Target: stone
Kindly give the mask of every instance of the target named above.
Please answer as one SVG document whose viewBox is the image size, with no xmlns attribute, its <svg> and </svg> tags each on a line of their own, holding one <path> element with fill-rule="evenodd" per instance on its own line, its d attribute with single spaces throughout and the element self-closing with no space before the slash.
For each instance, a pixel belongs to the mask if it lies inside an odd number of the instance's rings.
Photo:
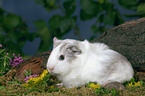
<svg viewBox="0 0 145 96">
<path fill-rule="evenodd" d="M 134 20 L 126 22 L 125 23 L 111 29 L 105 32 L 100 36 L 93 41 L 94 42 L 101 42 L 107 44 L 111 49 L 115 50 L 125 56 L 131 63 L 134 68 L 141 69 L 145 70 L 145 18 L 141 18 L 141 19 Z"/>
<path fill-rule="evenodd" d="M 117 82 L 112 82 L 108 83 L 103 87 L 108 89 L 112 90 L 110 89 L 121 90 L 125 90 L 124 84 L 123 86 L 121 83 Z"/>
</svg>

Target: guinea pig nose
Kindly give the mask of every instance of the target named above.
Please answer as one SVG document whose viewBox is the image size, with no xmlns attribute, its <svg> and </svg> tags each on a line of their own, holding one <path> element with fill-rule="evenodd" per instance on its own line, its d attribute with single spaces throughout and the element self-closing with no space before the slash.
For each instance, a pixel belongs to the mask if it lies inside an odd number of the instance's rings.
<svg viewBox="0 0 145 96">
<path fill-rule="evenodd" d="M 54 67 L 50 68 L 48 68 L 51 73 L 54 69 Z"/>
</svg>

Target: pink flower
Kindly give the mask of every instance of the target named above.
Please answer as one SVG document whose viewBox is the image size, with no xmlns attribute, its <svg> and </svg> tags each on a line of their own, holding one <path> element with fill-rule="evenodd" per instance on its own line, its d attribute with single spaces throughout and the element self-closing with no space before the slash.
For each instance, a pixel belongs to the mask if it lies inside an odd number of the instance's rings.
<svg viewBox="0 0 145 96">
<path fill-rule="evenodd" d="M 15 66 L 22 62 L 23 60 L 22 56 L 21 58 L 19 54 L 18 57 L 14 55 L 16 54 L 13 53 L 14 58 L 11 59 L 13 60 L 11 60 L 9 65 Z"/>
<path fill-rule="evenodd" d="M 0 44 L 0 47 L 2 47 L 2 44 Z"/>
<path fill-rule="evenodd" d="M 6 53 L 6 55 L 9 55 L 9 53 Z"/>
<path fill-rule="evenodd" d="M 15 56 L 15 53 L 13 53 L 13 56 Z"/>
<path fill-rule="evenodd" d="M 30 76 L 25 78 L 24 81 L 27 82 L 30 78 L 34 77 L 32 78 L 39 77 L 39 75 L 35 74 L 34 75 L 30 75 Z"/>
</svg>

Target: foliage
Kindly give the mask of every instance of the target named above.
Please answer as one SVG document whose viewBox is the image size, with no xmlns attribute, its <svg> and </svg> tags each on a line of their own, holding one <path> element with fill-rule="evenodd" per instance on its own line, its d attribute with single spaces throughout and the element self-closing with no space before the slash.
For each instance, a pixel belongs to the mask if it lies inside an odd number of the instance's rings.
<svg viewBox="0 0 145 96">
<path fill-rule="evenodd" d="M 39 35 L 41 39 L 41 46 L 39 47 L 39 51 L 42 51 L 47 49 L 51 46 L 52 40 L 51 38 L 54 37 L 62 38 L 63 36 L 72 30 L 73 30 L 76 35 L 80 39 L 81 39 L 80 32 L 78 26 L 79 26 L 78 22 L 80 18 L 82 22 L 83 21 L 90 20 L 96 18 L 96 24 L 92 25 L 91 29 L 91 33 L 92 32 L 95 34 L 99 32 L 101 33 L 107 30 L 107 26 L 116 26 L 123 23 L 124 21 L 120 13 L 115 1 L 103 0 L 79 0 L 81 8 L 79 14 L 81 15 L 78 15 L 75 13 L 77 9 L 77 1 L 75 0 L 61 0 L 63 1 L 57 0 L 45 0 L 39 1 L 41 0 L 35 0 L 37 4 L 39 4 L 43 5 L 45 9 L 49 11 L 60 10 L 61 12 L 61 14 L 56 14 L 51 17 L 48 22 L 49 27 L 46 26 L 46 23 L 41 25 L 45 25 L 43 26 L 47 31 L 46 33 Z M 133 0 L 127 0 L 129 1 L 123 0 L 118 0 L 118 2 L 122 7 L 137 11 L 138 16 L 142 17 L 145 16 L 144 11 L 145 13 L 144 6 L 144 1 L 140 0 L 139 1 Z M 134 14 L 129 15 L 127 14 L 123 14 L 128 17 Z M 95 38 L 94 36 L 89 39 L 91 39 Z M 34 23 L 37 27 L 38 29 L 38 26 Z M 41 21 L 41 22 L 43 21 L 39 20 L 37 21 Z M 47 37 L 46 35 L 47 32 Z"/>
<path fill-rule="evenodd" d="M 125 82 L 124 84 L 126 87 L 130 87 L 143 86 L 145 84 L 143 83 L 145 82 L 141 81 L 136 82 L 135 78 L 132 78 L 129 82 Z"/>
<path fill-rule="evenodd" d="M 131 17 L 145 17 L 145 8 L 144 4 L 145 6 L 145 1 L 143 0 L 126 0 L 128 1 L 124 0 L 120 0 L 118 1 L 121 6 L 123 7 L 137 12 L 138 13 L 132 14 L 125 14 L 123 15 L 130 18 Z"/>
<path fill-rule="evenodd" d="M 101 87 L 101 85 L 94 83 L 96 82 L 92 83 L 94 82 L 89 82 L 87 85 L 87 87 L 96 89 L 100 89 Z"/>
<path fill-rule="evenodd" d="M 28 80 L 27 80 L 25 84 L 22 85 L 27 88 L 31 87 L 29 88 L 34 88 L 39 86 L 40 89 L 40 85 L 41 87 L 44 83 L 44 85 L 48 83 L 46 82 L 47 80 L 50 76 L 51 75 L 46 76 L 48 72 L 49 71 L 45 70 L 44 71 L 39 78 L 39 76 L 32 76 L 31 74 L 31 78 Z M 27 77 L 26 76 L 26 78 L 27 78 Z M 43 87 L 44 87 L 44 86 L 43 85 Z"/>
<path fill-rule="evenodd" d="M 80 34 L 79 25 L 80 21 L 85 21 L 94 19 L 95 21 L 96 19 L 96 23 L 92 25 L 90 29 L 94 34 L 94 35 L 97 33 L 101 33 L 105 31 L 109 28 L 111 28 L 107 26 L 112 26 L 110 27 L 116 26 L 123 23 L 125 21 L 122 17 L 122 15 L 129 18 L 134 17 L 144 17 L 145 15 L 145 4 L 144 0 L 78 0 L 80 1 L 74 0 L 34 0 L 37 4 L 41 5 L 49 12 L 51 12 L 59 9 L 60 13 L 55 14 L 47 21 L 49 22 L 42 20 L 38 20 L 33 22 L 37 30 L 34 32 L 30 33 L 26 24 L 22 19 L 21 17 L 15 14 L 7 12 L 0 8 L 0 43 L 1 43 L 9 49 L 12 49 L 14 52 L 21 53 L 23 52 L 21 50 L 27 40 L 32 41 L 35 37 L 40 37 L 41 41 L 40 45 L 39 46 L 38 52 L 40 52 L 48 50 L 52 44 L 52 38 L 55 37 L 61 38 L 65 35 L 71 31 L 73 31 L 76 36 L 80 39 L 82 39 Z M 122 7 L 137 12 L 134 14 L 120 14 L 119 8 L 118 8 L 117 4 L 118 4 Z M 79 1 L 79 3 L 80 9 L 77 9 L 77 5 Z M 97 37 L 92 36 L 90 40 L 95 38 Z M 78 12 L 80 13 L 75 13 Z"/>
<path fill-rule="evenodd" d="M 2 49 L 2 45 L 1 44 L 0 53 L 0 76 L 4 75 L 5 73 L 6 75 L 6 71 L 7 73 L 10 69 L 9 62 L 11 59 L 8 55 L 5 49 Z"/>
<path fill-rule="evenodd" d="M 19 54 L 18 58 L 17 56 L 15 56 L 14 52 L 12 56 L 11 52 L 6 51 L 8 50 L 2 48 L 2 44 L 0 44 L 0 76 L 2 76 L 8 72 L 8 70 L 9 72 L 13 65 L 14 66 L 15 66 L 19 64 L 19 63 L 23 61 L 23 60 L 22 56 L 21 58 Z"/>
<path fill-rule="evenodd" d="M 29 89 L 29 91 L 32 90 L 30 91 L 34 90 L 38 90 L 43 92 L 47 91 L 50 92 L 54 92 L 59 90 L 59 88 L 55 88 L 54 85 L 54 81 L 52 86 L 50 83 L 51 83 L 50 79 L 49 79 L 51 75 L 47 73 L 49 72 L 46 70 L 44 70 L 42 74 L 40 76 L 35 74 L 34 75 L 30 75 L 30 76 L 25 78 L 24 81 L 27 82 L 21 85 L 24 86 L 24 87 Z"/>
<path fill-rule="evenodd" d="M 32 73 L 31 69 L 27 71 L 25 70 L 24 69 L 25 73 L 24 75 L 25 77 L 29 77 L 33 74 Z"/>
<path fill-rule="evenodd" d="M 33 34 L 32 34 L 28 32 L 28 28 L 26 24 L 22 19 L 21 17 L 15 14 L 4 11 L 1 7 L 0 9 L 0 43 L 4 45 L 3 46 L 7 47 L 7 49 L 12 49 L 14 53 L 18 53 L 22 54 L 22 50 L 21 50 L 24 45 L 27 39 L 28 40 L 33 40 L 33 36 L 34 38 Z"/>
</svg>

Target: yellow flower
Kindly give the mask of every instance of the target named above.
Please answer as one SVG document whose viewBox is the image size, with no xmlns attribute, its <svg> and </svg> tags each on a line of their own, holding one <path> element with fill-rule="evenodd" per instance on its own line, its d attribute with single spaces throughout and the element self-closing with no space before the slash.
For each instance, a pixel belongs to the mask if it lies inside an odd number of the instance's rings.
<svg viewBox="0 0 145 96">
<path fill-rule="evenodd" d="M 22 85 L 25 87 L 29 87 L 33 86 L 33 84 L 41 83 L 39 82 L 42 81 L 45 76 L 47 75 L 48 71 L 46 70 L 44 70 L 40 77 L 34 77 L 36 78 L 32 77 L 27 81 L 28 82 Z"/>
<path fill-rule="evenodd" d="M 30 85 L 26 83 L 24 84 L 22 84 L 22 86 L 27 87 Z"/>
<path fill-rule="evenodd" d="M 50 85 L 50 89 L 54 89 L 54 88 L 53 84 L 51 87 Z"/>
<path fill-rule="evenodd" d="M 140 82 L 138 82 L 140 81 L 136 82 L 134 84 L 132 83 L 133 82 L 129 83 L 129 86 L 133 87 L 136 86 L 141 86 Z"/>
<path fill-rule="evenodd" d="M 135 84 L 134 86 L 141 86 L 140 82 L 139 81 L 136 83 Z"/>
<path fill-rule="evenodd" d="M 92 83 L 88 86 L 95 89 L 97 88 L 101 88 L 101 87 L 98 83 L 97 85 L 93 83 Z"/>
</svg>

